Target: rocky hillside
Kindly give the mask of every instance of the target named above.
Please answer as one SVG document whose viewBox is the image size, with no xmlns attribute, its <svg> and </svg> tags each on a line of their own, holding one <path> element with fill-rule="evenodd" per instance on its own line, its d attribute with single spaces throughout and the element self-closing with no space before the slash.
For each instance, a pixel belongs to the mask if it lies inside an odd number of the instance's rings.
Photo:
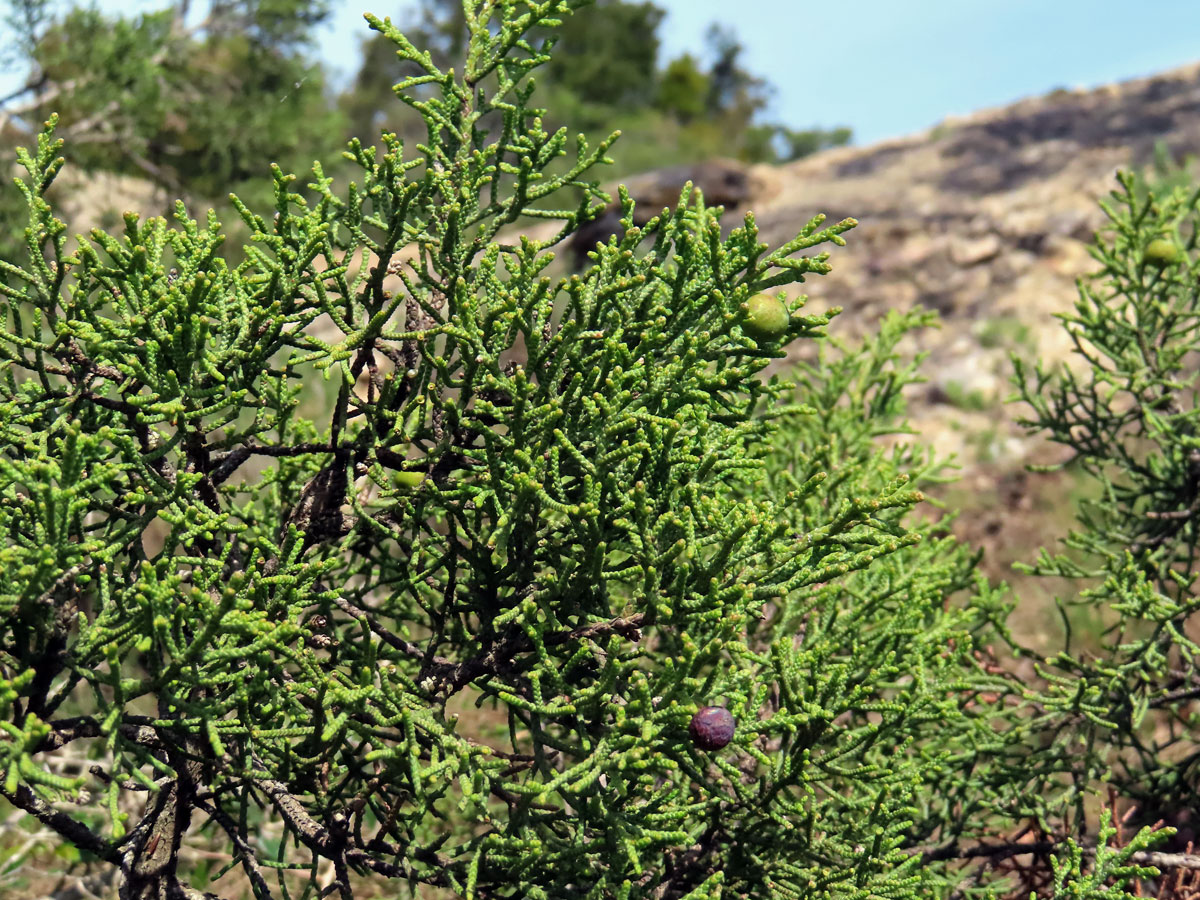
<svg viewBox="0 0 1200 900">
<path fill-rule="evenodd" d="M 1115 170 L 1149 163 L 1157 141 L 1164 141 L 1177 159 L 1200 148 L 1200 63 L 1152 77 L 1091 90 L 1064 91 L 944 122 L 925 133 L 868 147 L 832 150 L 781 168 L 754 171 L 760 186 L 751 202 L 765 240 L 773 245 L 788 240 L 811 215 L 824 211 L 832 221 L 852 215 L 861 225 L 847 236 L 848 247 L 835 253 L 833 273 L 806 283 L 814 307 L 842 306 L 846 310 L 830 331 L 844 336 L 869 328 L 885 311 L 921 305 L 939 311 L 944 327 L 921 336 L 915 345 L 931 354 L 925 370 L 930 382 L 912 400 L 921 432 L 945 450 L 957 450 L 967 465 L 1001 457 L 1012 463 L 1037 449 L 1009 425 L 1014 409 L 996 414 L 1008 389 L 1009 349 L 1058 360 L 1070 355 L 1065 334 L 1051 314 L 1070 309 L 1076 296 L 1075 278 L 1095 269 L 1085 247 L 1105 219 L 1096 202 L 1116 186 Z"/>
</svg>

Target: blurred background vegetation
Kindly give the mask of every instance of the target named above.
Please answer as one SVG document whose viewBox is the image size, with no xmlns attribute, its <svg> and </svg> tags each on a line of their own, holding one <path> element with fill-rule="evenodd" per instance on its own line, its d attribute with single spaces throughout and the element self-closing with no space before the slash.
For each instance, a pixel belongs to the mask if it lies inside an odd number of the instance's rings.
<svg viewBox="0 0 1200 900">
<path fill-rule="evenodd" d="M 142 213 L 167 212 L 177 196 L 197 210 L 213 204 L 229 224 L 228 193 L 233 190 L 259 210 L 270 200 L 269 161 L 303 175 L 318 158 L 336 178 L 340 152 L 351 135 L 374 143 L 382 130 L 394 131 L 411 144 L 425 137 L 419 117 L 396 98 L 391 86 L 408 74 L 387 40 L 364 29 L 360 67 L 348 88 L 338 94 L 318 57 L 313 33 L 331 12 L 325 0 L 216 0 L 202 11 L 186 0 L 152 13 L 118 15 L 79 5 L 64 7 L 49 0 L 6 0 L 6 23 L 11 39 L 1 61 L 7 69 L 29 73 L 19 88 L 0 100 L 0 154 L 12 161 L 15 146 L 31 144 L 42 121 L 57 110 L 71 167 L 90 173 L 103 172 L 145 179 L 159 189 L 162 207 Z M 720 156 L 748 162 L 782 162 L 850 141 L 849 128 L 801 128 L 764 120 L 773 87 L 753 71 L 735 32 L 722 23 L 710 26 L 705 49 L 663 60 L 659 36 L 666 10 L 652 2 L 600 0 L 565 24 L 556 58 L 539 79 L 539 103 L 552 111 L 549 123 L 597 139 L 618 128 L 624 132 L 612 177 Z M 397 20 L 416 45 L 430 48 L 441 65 L 462 55 L 462 0 L 421 0 L 419 7 Z M 25 206 L 7 177 L 0 191 L 0 258 L 20 258 Z M 100 224 L 116 225 L 120 218 L 112 214 Z"/>
</svg>

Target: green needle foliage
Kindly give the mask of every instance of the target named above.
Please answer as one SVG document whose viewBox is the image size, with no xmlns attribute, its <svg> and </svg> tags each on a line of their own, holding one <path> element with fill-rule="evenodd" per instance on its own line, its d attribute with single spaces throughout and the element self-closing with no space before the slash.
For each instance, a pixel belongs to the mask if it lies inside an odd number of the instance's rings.
<svg viewBox="0 0 1200 900">
<path fill-rule="evenodd" d="M 1110 847 L 1109 841 L 1117 835 L 1117 828 L 1112 824 L 1110 811 L 1106 810 L 1102 814 L 1099 830 L 1099 839 L 1094 862 L 1089 865 L 1085 862 L 1081 847 L 1073 839 L 1067 839 L 1064 853 L 1052 860 L 1053 882 L 1053 897 L 1057 900 L 1089 900 L 1102 897 L 1111 900 L 1131 900 L 1144 895 L 1124 890 L 1121 886 L 1135 878 L 1153 877 L 1159 874 L 1157 868 L 1129 863 L 1140 852 L 1153 843 L 1151 834 L 1146 829 L 1138 833 L 1123 848 Z"/>
<path fill-rule="evenodd" d="M 1154 585 L 1174 594 L 1180 589 L 1171 572 L 1184 573 L 1196 562 L 1200 505 L 1200 444 L 1196 443 L 1200 413 L 1195 407 L 1194 336 L 1200 321 L 1196 290 L 1200 269 L 1196 251 L 1199 195 L 1180 188 L 1145 194 L 1132 174 L 1123 173 L 1110 201 L 1101 204 L 1111 221 L 1109 234 L 1091 249 L 1103 269 L 1097 277 L 1081 285 L 1075 312 L 1062 318 L 1079 354 L 1090 365 L 1078 372 L 1065 368 L 1056 372 L 1015 362 L 1023 400 L 1033 408 L 1027 425 L 1049 431 L 1050 439 L 1073 450 L 1071 462 L 1102 484 L 1102 499 L 1084 505 L 1080 529 L 1067 544 L 1097 562 L 1089 568 L 1060 559 L 1042 559 L 1041 569 L 1058 575 L 1103 577 L 1109 570 L 1123 568 L 1127 553 L 1133 555 Z"/>
<path fill-rule="evenodd" d="M 947 464 L 904 439 L 902 388 L 919 379 L 895 347 L 927 314 L 892 315 L 863 347 L 847 349 L 824 339 L 832 314 L 806 315 L 793 297 L 783 330 L 748 327 L 751 298 L 829 271 L 828 252 L 855 223 L 813 221 L 778 249 L 759 243 L 752 215 L 723 240 L 718 211 L 691 190 L 640 229 L 624 194 L 625 235 L 598 248 L 582 274 L 551 278 L 552 248 L 607 203 L 590 174 L 611 146 L 544 130 L 529 73 L 548 60 L 551 43 L 534 41 L 588 0 L 464 0 L 466 64 L 444 69 L 385 20 L 367 19 L 418 72 L 395 88 L 427 125 L 426 141 L 410 149 L 387 133 L 381 151 L 352 141 L 346 156 L 362 173 L 342 190 L 315 163 L 306 195 L 275 166 L 273 213 L 263 216 L 233 197 L 252 239 L 228 264 L 217 219 L 125 217 L 124 233 L 68 237 L 43 196 L 64 163 L 51 117 L 32 152 L 23 151 L 27 259 L 1 262 L 0 403 L 0 761 L 5 799 L 118 874 L 122 900 L 240 896 L 230 869 L 258 899 L 354 895 L 377 880 L 424 895 L 490 898 L 897 898 L 986 895 L 1012 885 L 1003 870 L 965 865 L 1030 817 L 1044 823 L 1061 896 L 1091 897 L 1144 876 L 1148 831 L 1124 848 L 1061 843 L 1064 808 L 1096 787 L 1116 702 L 1142 696 L 1112 676 L 1137 677 L 1135 660 L 1063 675 L 1039 693 L 997 662 L 988 646 L 1004 636 L 1005 599 L 974 573 L 976 558 L 944 529 L 911 513 Z M 1189 601 L 1160 597 L 1145 555 L 1112 573 L 1139 580 L 1118 608 L 1161 625 L 1136 658 L 1145 666 L 1176 664 L 1163 641 Z M 703 751 L 688 731 L 703 706 L 725 706 L 737 723 L 731 743 Z M 1048 738 L 1086 719 L 1097 743 L 1078 771 Z M 797 340 L 811 349 L 792 384 L 763 372 Z M 219 845 L 228 861 L 218 872 L 184 862 L 186 845 Z M 561 221 L 548 240 L 509 236 L 525 215 Z M 554 210 L 548 199 L 564 190 L 583 204 Z M 1067 677 L 1088 688 L 1067 698 Z"/>
<path fill-rule="evenodd" d="M 1059 601 L 1068 636 L 1063 651 L 1047 658 L 1040 673 L 1046 687 L 1030 699 L 1048 745 L 1036 760 L 1039 777 L 1054 783 L 1082 818 L 1086 782 L 1101 778 L 1139 806 L 1146 822 L 1185 823 L 1200 800 L 1195 775 L 1200 749 L 1196 739 L 1200 647 L 1195 630 L 1200 461 L 1196 358 L 1200 309 L 1197 225 L 1200 221 L 1200 191 L 1163 183 L 1148 187 L 1131 173 L 1122 173 L 1109 201 L 1101 204 L 1111 221 L 1091 249 L 1102 270 L 1081 284 L 1074 312 L 1062 317 L 1086 366 L 1030 369 L 1014 357 L 1021 396 L 1031 411 L 1026 423 L 1072 451 L 1068 464 L 1088 474 L 1098 487 L 1096 500 L 1081 504 L 1078 528 L 1065 537 L 1065 552 L 1051 554 L 1045 550 L 1027 572 L 1069 579 L 1081 586 L 1078 594 Z M 1093 636 L 1072 634 L 1076 622 L 1090 623 Z"/>
</svg>

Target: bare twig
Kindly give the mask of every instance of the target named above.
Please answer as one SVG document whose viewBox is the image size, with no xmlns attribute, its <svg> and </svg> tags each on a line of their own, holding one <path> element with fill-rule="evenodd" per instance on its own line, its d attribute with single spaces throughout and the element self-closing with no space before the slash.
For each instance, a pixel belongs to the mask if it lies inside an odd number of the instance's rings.
<svg viewBox="0 0 1200 900">
<path fill-rule="evenodd" d="M 271 900 L 272 895 L 257 859 L 254 849 L 250 846 L 239 828 L 216 803 L 210 804 L 198 798 L 195 802 L 197 807 L 207 813 L 225 832 L 241 855 L 241 860 L 243 868 L 256 889 L 259 900 Z"/>
<path fill-rule="evenodd" d="M 79 848 L 87 851 L 109 862 L 117 862 L 119 858 L 115 847 L 89 828 L 66 813 L 57 810 L 40 798 L 26 784 L 18 784 L 17 789 L 11 793 L 0 787 L 0 792 L 10 803 L 32 815 L 44 824 Z"/>
<path fill-rule="evenodd" d="M 921 859 L 923 864 L 939 861 L 954 860 L 985 859 L 995 863 L 1012 857 L 1026 855 L 1049 856 L 1065 845 L 1064 841 L 1041 840 L 1029 842 L 1007 842 L 992 844 L 980 844 L 964 848 L 956 843 L 922 852 Z M 1131 855 L 1130 860 L 1138 865 L 1153 866 L 1163 869 L 1177 869 L 1200 870 L 1200 854 L 1174 853 L 1165 853 L 1150 851 L 1138 851 Z M 1097 847 L 1084 845 L 1080 847 L 1082 854 L 1094 857 Z"/>
</svg>

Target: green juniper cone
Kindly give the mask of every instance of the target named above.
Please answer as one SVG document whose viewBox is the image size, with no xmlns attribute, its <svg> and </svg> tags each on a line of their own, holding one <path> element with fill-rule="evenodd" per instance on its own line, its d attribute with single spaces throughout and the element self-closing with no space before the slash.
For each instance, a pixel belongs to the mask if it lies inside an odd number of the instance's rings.
<svg viewBox="0 0 1200 900">
<path fill-rule="evenodd" d="M 982 895 L 1006 876 L 956 861 L 977 843 L 1060 813 L 1026 789 L 1029 749 L 1052 725 L 1007 702 L 1024 688 L 990 657 L 1009 607 L 973 570 L 976 557 L 912 510 L 946 465 L 908 442 L 883 450 L 878 437 L 904 431 L 902 389 L 918 378 L 897 362 L 896 343 L 929 316 L 892 314 L 861 348 L 847 350 L 822 339 L 830 315 L 800 315 L 800 297 L 751 335 L 755 297 L 830 270 L 824 250 L 855 224 L 812 222 L 774 251 L 759 243 L 752 216 L 723 240 L 717 214 L 693 191 L 639 229 L 624 194 L 625 235 L 594 250 L 590 269 L 560 280 L 549 275 L 554 247 L 607 203 L 589 173 L 609 149 L 543 130 L 528 77 L 550 50 L 531 41 L 586 0 L 463 0 L 469 50 L 460 70 L 443 70 L 385 20 L 367 17 L 421 73 L 395 87 L 429 126 L 421 146 L 349 147 L 362 177 L 337 191 L 318 163 L 306 192 L 274 168 L 275 210 L 263 216 L 234 200 L 253 237 L 236 268 L 224 262 L 220 222 L 127 218 L 121 235 L 96 230 L 71 245 L 43 196 L 63 164 L 52 118 L 24 163 L 28 258 L 3 262 L 0 380 L 0 758 L 5 799 L 101 866 L 118 868 L 121 898 L 280 897 L 387 895 L 405 884 L 419 895 L 491 898 L 905 898 Z M 1148 835 L 1109 853 L 1105 831 L 1098 852 L 1067 845 L 1054 864 L 1063 884 L 1124 885 Z M 722 707 L 737 725 L 729 742 L 705 751 L 688 731 L 702 707 Z M 795 386 L 761 373 L 793 341 L 811 345 Z M 531 217 L 563 223 L 550 239 L 511 238 L 508 227 Z M 218 847 L 228 865 L 211 866 L 184 846 Z"/>
<path fill-rule="evenodd" d="M 1168 239 L 1159 238 L 1152 241 L 1146 246 L 1145 257 L 1147 262 L 1161 267 L 1174 264 L 1180 260 L 1180 251 L 1174 242 Z"/>
<path fill-rule="evenodd" d="M 692 718 L 689 724 L 689 733 L 698 747 L 705 750 L 718 750 L 728 745 L 733 739 L 736 728 L 736 723 L 729 711 L 721 707 L 702 707 Z"/>
<path fill-rule="evenodd" d="M 790 314 L 784 302 L 770 294 L 760 293 L 753 296 L 747 301 L 745 317 L 742 323 L 743 330 L 752 337 L 760 341 L 778 340 L 786 335 L 790 320 Z"/>
</svg>

